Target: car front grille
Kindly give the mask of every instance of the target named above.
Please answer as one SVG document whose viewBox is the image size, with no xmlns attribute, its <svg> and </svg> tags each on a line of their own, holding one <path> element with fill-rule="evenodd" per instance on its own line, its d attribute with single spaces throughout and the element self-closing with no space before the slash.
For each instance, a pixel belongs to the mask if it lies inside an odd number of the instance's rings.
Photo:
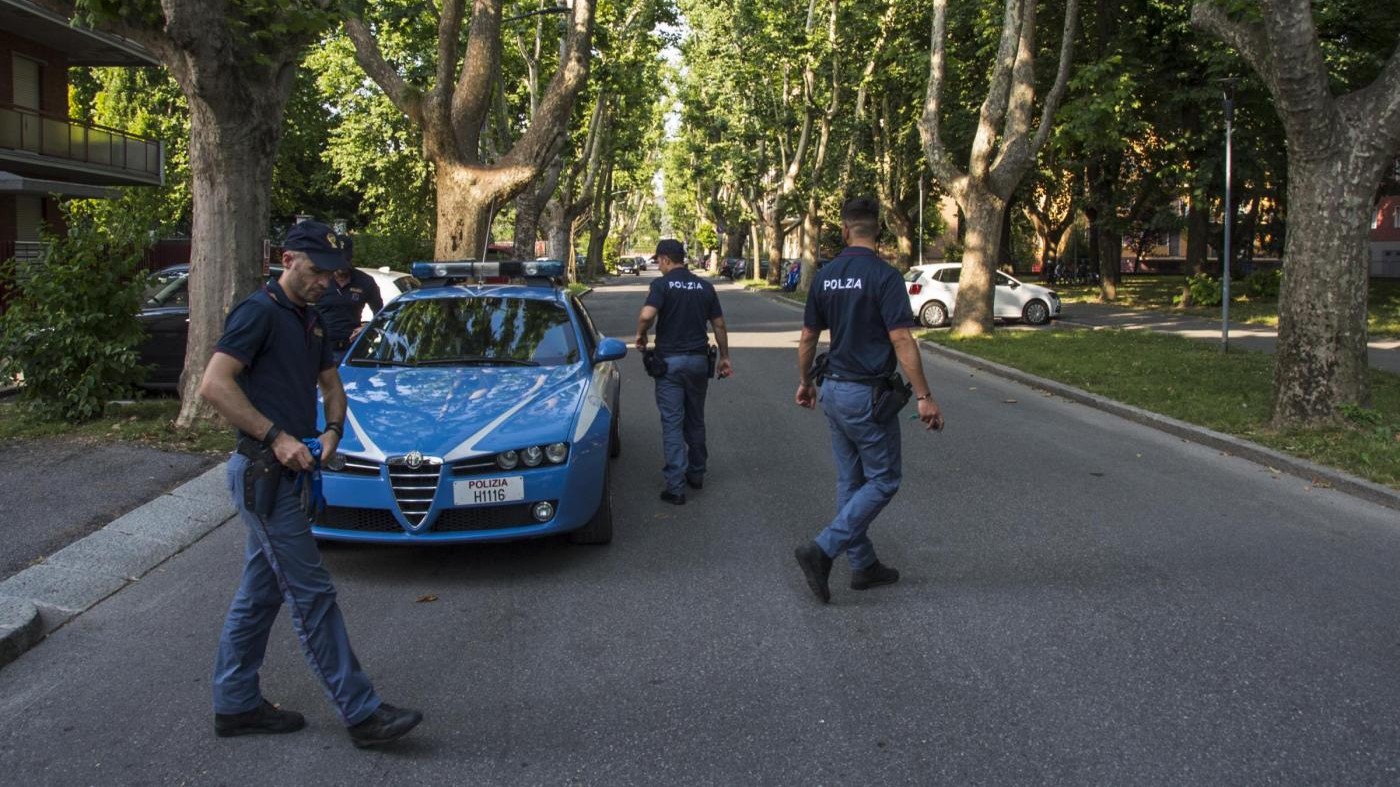
<svg viewBox="0 0 1400 787">
<path fill-rule="evenodd" d="M 317 525 L 331 529 L 365 532 L 380 532 L 384 533 L 403 532 L 403 529 L 391 511 L 383 509 L 371 509 L 328 506 L 317 519 Z"/>
<path fill-rule="evenodd" d="M 516 504 L 446 509 L 441 512 L 431 529 L 436 532 L 456 532 L 501 529 L 533 526 L 539 524 L 533 517 L 530 510 L 535 503 L 518 503 Z"/>
<path fill-rule="evenodd" d="M 437 490 L 441 468 L 441 459 L 422 457 L 420 467 L 410 468 L 402 456 L 388 460 L 388 466 L 391 485 L 400 510 L 409 523 L 415 527 L 421 524 L 428 513 Z"/>
<path fill-rule="evenodd" d="M 453 475 L 472 475 L 504 472 L 495 461 L 495 455 L 486 455 L 457 461 L 451 465 Z"/>
</svg>

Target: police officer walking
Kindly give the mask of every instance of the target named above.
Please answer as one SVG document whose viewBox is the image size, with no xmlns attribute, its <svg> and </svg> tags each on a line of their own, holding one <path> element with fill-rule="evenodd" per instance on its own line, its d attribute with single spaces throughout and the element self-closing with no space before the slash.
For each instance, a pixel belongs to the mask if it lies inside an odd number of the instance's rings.
<svg viewBox="0 0 1400 787">
<path fill-rule="evenodd" d="M 917 397 L 918 419 L 930 430 L 942 429 L 944 419 L 925 379 L 919 349 L 909 329 L 916 325 L 901 275 L 876 254 L 879 225 L 878 202 L 867 197 L 846 201 L 841 210 L 843 251 L 821 268 L 811 282 L 798 351 L 799 385 L 796 392 L 796 404 L 814 410 L 818 392 L 811 373 L 821 331 L 830 330 L 830 346 L 819 397 L 830 429 L 837 474 L 837 515 L 814 540 L 796 549 L 795 556 L 812 591 L 823 603 L 830 601 L 829 576 L 834 558 L 844 552 L 852 570 L 850 586 L 855 591 L 896 583 L 900 572 L 880 562 L 866 530 L 898 490 L 901 478 L 900 408 L 907 390 L 894 372 L 901 367 Z"/>
<path fill-rule="evenodd" d="M 660 496 L 663 501 L 681 506 L 686 502 L 685 486 L 701 490 L 708 456 L 705 440 L 704 408 L 709 376 L 713 375 L 706 323 L 713 327 L 717 351 L 718 377 L 725 378 L 732 374 L 726 327 L 714 286 L 686 269 L 684 244 L 671 238 L 659 241 L 655 256 L 661 276 L 653 281 L 639 317 L 636 348 L 646 354 L 649 329 L 656 324 L 656 349 L 647 371 L 656 379 L 655 393 L 663 431 L 665 489 Z"/>
<path fill-rule="evenodd" d="M 248 531 L 243 576 L 223 626 L 213 676 L 214 731 L 220 736 L 291 733 L 305 726 L 302 714 L 278 708 L 261 695 L 258 675 L 273 622 L 284 602 L 307 660 L 358 748 L 386 743 L 403 736 L 423 719 L 421 713 L 382 703 L 352 651 L 334 588 L 310 530 L 310 513 L 319 494 L 318 462 L 333 456 L 343 432 L 346 398 L 318 312 L 308 307 L 326 291 L 333 272 L 348 264 L 330 228 L 309 220 L 295 226 L 286 238 L 281 277 L 239 303 L 230 314 L 200 386 L 200 395 L 238 429 L 237 451 L 228 463 L 228 479 L 235 506 Z M 324 402 L 326 430 L 317 435 L 317 386 Z"/>
<path fill-rule="evenodd" d="M 327 338 L 338 361 L 360 329 L 364 306 L 368 303 L 372 314 L 377 314 L 383 307 L 383 301 L 378 286 L 372 277 L 351 265 L 353 244 L 349 236 L 337 236 L 344 253 L 346 265 L 336 270 L 328 287 L 315 304 L 323 319 Z"/>
</svg>

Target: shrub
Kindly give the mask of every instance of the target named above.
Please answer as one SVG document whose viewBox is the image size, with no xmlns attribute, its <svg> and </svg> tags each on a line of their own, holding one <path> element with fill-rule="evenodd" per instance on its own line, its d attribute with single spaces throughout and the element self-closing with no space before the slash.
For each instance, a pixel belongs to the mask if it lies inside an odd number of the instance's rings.
<svg viewBox="0 0 1400 787">
<path fill-rule="evenodd" d="M 354 244 L 353 255 L 354 264 L 358 267 L 376 268 L 382 266 L 387 266 L 394 270 L 409 271 L 411 262 L 434 259 L 433 239 L 405 234 L 357 232 L 352 235 Z"/>
<path fill-rule="evenodd" d="M 1255 299 L 1269 299 L 1276 300 L 1279 295 L 1283 273 L 1280 268 L 1255 270 L 1244 279 L 1244 289 L 1248 296 Z"/>
<path fill-rule="evenodd" d="M 1206 274 L 1198 274 L 1190 277 L 1187 281 L 1187 287 L 1190 293 L 1192 305 L 1204 307 L 1219 306 L 1222 301 L 1222 286 L 1220 281 Z M 1173 303 L 1179 305 L 1181 301 L 1181 295 L 1173 297 Z"/>
<path fill-rule="evenodd" d="M 616 237 L 610 235 L 604 240 L 603 253 L 603 263 L 605 270 L 611 273 L 616 273 L 616 268 L 621 256 L 620 243 Z"/>
<path fill-rule="evenodd" d="M 0 274 L 17 287 L 0 321 L 0 374 L 23 377 L 21 401 L 43 418 L 81 421 L 100 416 L 111 399 L 127 397 L 145 372 L 137 363 L 144 332 L 138 318 L 148 278 L 141 267 L 143 250 L 138 234 L 96 230 L 70 213 L 73 229 L 65 236 L 47 238 L 48 248 L 37 261 L 4 261 Z"/>
</svg>

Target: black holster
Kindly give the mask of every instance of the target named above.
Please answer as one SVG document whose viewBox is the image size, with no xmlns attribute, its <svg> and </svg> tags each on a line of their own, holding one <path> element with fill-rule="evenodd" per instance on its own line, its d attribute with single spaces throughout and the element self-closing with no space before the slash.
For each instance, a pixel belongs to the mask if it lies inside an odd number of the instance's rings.
<svg viewBox="0 0 1400 787">
<path fill-rule="evenodd" d="M 904 380 L 898 372 L 893 372 L 880 383 L 875 386 L 873 409 L 874 419 L 878 422 L 883 422 L 897 415 L 909 401 L 913 392 L 912 385 Z"/>
<path fill-rule="evenodd" d="M 661 378 L 666 374 L 668 366 L 665 359 L 656 349 L 652 348 L 643 351 L 643 364 L 648 375 L 654 378 Z"/>
<path fill-rule="evenodd" d="M 707 349 L 707 379 L 713 379 L 716 373 L 718 350 L 715 345 L 709 345 Z"/>
<path fill-rule="evenodd" d="M 829 358 L 828 353 L 821 353 L 816 355 L 808 371 L 808 378 L 814 387 L 820 388 L 828 370 L 829 362 Z"/>
<path fill-rule="evenodd" d="M 237 452 L 249 460 L 243 478 L 244 507 L 251 513 L 264 517 L 270 516 L 275 508 L 279 484 L 282 479 L 284 468 L 270 449 L 246 437 L 240 437 L 237 444 Z"/>
</svg>

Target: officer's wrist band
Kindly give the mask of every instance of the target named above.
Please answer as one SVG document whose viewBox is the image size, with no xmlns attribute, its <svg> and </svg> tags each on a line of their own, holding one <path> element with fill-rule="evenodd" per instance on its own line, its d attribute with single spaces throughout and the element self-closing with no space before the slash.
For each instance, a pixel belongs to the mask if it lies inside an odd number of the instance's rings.
<svg viewBox="0 0 1400 787">
<path fill-rule="evenodd" d="M 325 431 L 334 431 L 339 438 L 343 438 L 343 427 L 341 423 L 337 422 L 328 422 L 325 427 Z"/>
<path fill-rule="evenodd" d="M 916 401 L 932 400 L 932 393 L 916 397 Z"/>
<path fill-rule="evenodd" d="M 283 431 L 273 423 L 269 428 L 263 438 L 262 443 L 267 446 L 271 446 L 274 441 Z"/>
</svg>

